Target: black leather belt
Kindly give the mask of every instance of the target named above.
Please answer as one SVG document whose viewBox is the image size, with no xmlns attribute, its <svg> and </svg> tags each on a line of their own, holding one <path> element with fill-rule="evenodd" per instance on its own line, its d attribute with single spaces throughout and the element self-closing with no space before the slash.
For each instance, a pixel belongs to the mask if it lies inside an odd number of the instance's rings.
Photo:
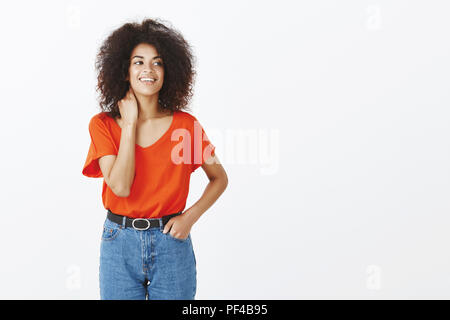
<svg viewBox="0 0 450 320">
<path fill-rule="evenodd" d="M 125 227 L 129 227 L 133 228 L 137 230 L 146 230 L 150 228 L 160 228 L 160 219 L 162 220 L 163 227 L 172 217 L 182 214 L 182 211 L 176 213 L 163 216 L 162 218 L 154 218 L 147 219 L 143 218 L 133 218 L 125 217 Z M 122 225 L 124 216 L 116 214 L 112 212 L 108 208 L 107 218 L 113 222 Z"/>
</svg>

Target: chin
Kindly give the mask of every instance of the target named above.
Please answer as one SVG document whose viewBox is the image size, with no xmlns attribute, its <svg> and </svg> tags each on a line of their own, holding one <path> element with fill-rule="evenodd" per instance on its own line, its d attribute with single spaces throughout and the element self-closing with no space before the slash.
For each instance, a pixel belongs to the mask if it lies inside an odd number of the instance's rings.
<svg viewBox="0 0 450 320">
<path fill-rule="evenodd" d="M 139 84 L 135 86 L 132 86 L 133 91 L 138 94 L 146 96 L 150 96 L 159 92 L 161 88 L 157 88 L 151 87 L 146 88 Z"/>
<path fill-rule="evenodd" d="M 159 93 L 157 92 L 159 91 L 141 90 L 135 90 L 133 89 L 135 93 L 141 96 L 151 96 Z"/>
</svg>

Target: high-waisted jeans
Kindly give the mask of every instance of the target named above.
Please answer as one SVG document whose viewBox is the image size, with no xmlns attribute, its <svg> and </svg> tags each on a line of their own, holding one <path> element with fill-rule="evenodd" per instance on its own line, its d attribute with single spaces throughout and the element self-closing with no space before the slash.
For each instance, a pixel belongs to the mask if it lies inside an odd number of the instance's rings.
<svg viewBox="0 0 450 320">
<path fill-rule="evenodd" d="M 102 300 L 108 299 L 123 300 L 147 299 L 156 300 L 174 300 L 179 299 L 194 300 L 196 292 L 196 261 L 191 239 L 191 234 L 185 239 L 178 239 L 167 233 L 163 234 L 164 227 L 160 218 L 160 227 L 152 228 L 145 230 L 137 230 L 133 228 L 127 228 L 106 218 L 104 224 L 103 233 L 101 238 L 99 278 L 100 282 L 100 296 Z"/>
</svg>

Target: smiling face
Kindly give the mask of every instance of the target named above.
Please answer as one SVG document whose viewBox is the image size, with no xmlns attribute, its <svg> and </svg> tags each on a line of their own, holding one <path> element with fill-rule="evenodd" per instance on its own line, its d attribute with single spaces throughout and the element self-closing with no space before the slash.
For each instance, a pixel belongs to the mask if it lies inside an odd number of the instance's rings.
<svg viewBox="0 0 450 320">
<path fill-rule="evenodd" d="M 130 60 L 130 64 L 127 78 L 135 94 L 139 95 L 148 96 L 158 93 L 163 84 L 164 76 L 164 70 L 162 58 L 158 54 L 154 46 L 146 43 L 141 43 L 134 48 L 131 54 Z"/>
</svg>

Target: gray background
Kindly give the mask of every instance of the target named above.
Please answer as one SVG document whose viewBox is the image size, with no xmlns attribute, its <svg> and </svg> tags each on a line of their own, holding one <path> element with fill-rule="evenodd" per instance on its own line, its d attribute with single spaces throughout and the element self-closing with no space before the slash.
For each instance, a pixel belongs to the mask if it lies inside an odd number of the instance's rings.
<svg viewBox="0 0 450 320">
<path fill-rule="evenodd" d="M 191 44 L 198 61 L 193 113 L 204 127 L 230 179 L 227 190 L 192 228 L 192 239 L 197 259 L 198 283 L 196 299 L 286 299 L 341 298 L 374 299 L 407 298 L 450 298 L 449 140 L 450 26 L 448 1 L 205 1 L 129 1 L 117 3 L 109 1 L 8 1 L 1 4 L 0 16 L 2 45 L 1 56 L 2 119 L 0 127 L 2 149 L 0 299 L 99 299 L 98 272 L 100 237 L 105 214 L 101 201 L 102 179 L 85 178 L 81 173 L 90 143 L 87 123 L 98 110 L 94 61 L 99 45 L 110 32 L 126 22 L 158 17 L 171 22 Z M 200 168 L 192 175 L 187 209 L 200 197 L 209 180 Z"/>
</svg>

